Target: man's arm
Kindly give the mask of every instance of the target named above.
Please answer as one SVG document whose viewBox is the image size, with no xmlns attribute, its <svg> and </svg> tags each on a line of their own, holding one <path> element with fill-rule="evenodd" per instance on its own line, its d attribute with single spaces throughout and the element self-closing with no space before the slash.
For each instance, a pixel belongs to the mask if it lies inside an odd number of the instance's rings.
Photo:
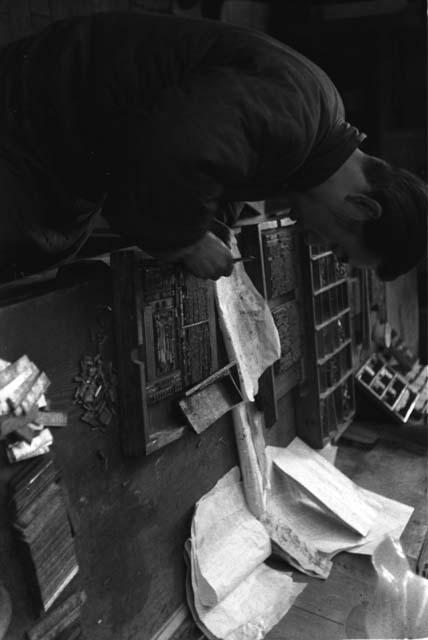
<svg viewBox="0 0 428 640">
<path fill-rule="evenodd" d="M 192 245 L 174 252 L 158 253 L 157 257 L 169 262 L 181 262 L 194 276 L 215 280 L 223 276 L 228 276 L 232 273 L 233 267 L 233 257 L 230 248 L 216 235 L 208 230 L 202 238 Z"/>
</svg>

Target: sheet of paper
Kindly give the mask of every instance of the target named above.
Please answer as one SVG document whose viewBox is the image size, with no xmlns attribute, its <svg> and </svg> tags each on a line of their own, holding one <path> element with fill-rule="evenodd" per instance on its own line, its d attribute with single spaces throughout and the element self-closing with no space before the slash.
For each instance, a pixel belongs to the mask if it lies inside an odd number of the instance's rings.
<svg viewBox="0 0 428 640">
<path fill-rule="evenodd" d="M 267 501 L 267 512 L 290 528 L 311 551 L 318 554 L 327 561 L 339 552 L 362 542 L 363 537 L 348 527 L 323 506 L 301 485 L 278 469 L 274 463 L 278 455 L 278 447 L 267 447 L 266 451 L 271 477 L 271 489 Z M 319 577 L 328 577 L 323 573 L 317 571 Z M 311 567 L 302 566 L 306 569 Z M 294 559 L 299 560 L 299 556 Z"/>
<path fill-rule="evenodd" d="M 406 526 L 412 515 L 414 508 L 376 493 L 360 488 L 364 497 L 376 510 L 376 519 L 372 529 L 362 543 L 348 550 L 349 552 L 361 554 L 372 555 L 376 547 L 387 534 L 396 539 L 400 538 Z"/>
<path fill-rule="evenodd" d="M 219 481 L 216 486 L 197 503 L 193 520 L 191 538 L 194 557 L 194 570 L 198 594 L 203 605 L 212 607 L 222 600 L 253 572 L 271 553 L 270 539 L 263 525 L 250 513 L 245 500 L 242 484 L 239 479 L 239 469 L 235 467 Z"/>
<path fill-rule="evenodd" d="M 272 503 L 268 503 L 267 510 L 261 519 L 271 537 L 273 553 L 287 562 L 297 569 L 310 576 L 326 579 L 330 573 L 332 565 L 329 557 L 318 550 L 316 546 L 306 539 L 298 529 L 291 526 L 281 509 L 277 509 Z"/>
<path fill-rule="evenodd" d="M 335 465 L 335 463 L 338 451 L 338 445 L 335 445 L 330 442 L 328 442 L 324 447 L 324 448 L 318 451 L 321 456 L 330 463 L 330 464 Z"/>
<path fill-rule="evenodd" d="M 189 604 L 193 614 L 197 618 L 203 629 L 208 631 L 208 637 L 224 640 L 262 640 L 274 625 L 278 623 L 291 607 L 299 595 L 307 585 L 303 583 L 295 583 L 288 573 L 273 570 L 263 563 L 259 565 L 256 569 L 216 606 L 211 608 L 203 606 L 200 600 L 196 578 L 194 572 L 194 556 L 188 545 L 187 548 L 191 556 L 191 574 L 193 593 L 188 593 Z"/>
<path fill-rule="evenodd" d="M 246 272 L 243 263 L 235 263 L 232 276 L 220 278 L 215 284 L 216 297 L 219 319 L 225 341 L 225 345 L 230 359 L 237 361 L 241 380 L 243 394 L 246 400 L 253 401 L 258 391 L 258 380 L 261 374 L 280 357 L 281 350 L 278 332 L 268 305 L 253 284 Z M 231 250 L 236 258 L 240 255 L 235 243 Z"/>
<path fill-rule="evenodd" d="M 326 508 L 347 525 L 361 535 L 366 535 L 372 527 L 376 517 L 376 510 L 366 502 L 354 483 L 319 454 L 297 437 L 285 448 L 278 448 L 272 453 L 275 466 L 283 473 L 295 480 L 310 493 Z"/>
<path fill-rule="evenodd" d="M 257 412 L 252 403 L 247 402 L 239 405 L 232 410 L 232 415 L 242 477 L 247 506 L 252 515 L 259 519 L 265 511 L 266 499 L 265 467 L 264 450 L 265 446 L 264 441 L 262 422 L 257 418 Z"/>
<path fill-rule="evenodd" d="M 246 403 L 246 407 L 251 431 L 251 435 L 258 465 L 262 478 L 262 483 L 263 491 L 267 490 L 269 486 L 269 480 L 267 467 L 266 448 L 266 444 L 264 434 L 264 416 L 263 412 L 258 410 L 255 403 Z"/>
<path fill-rule="evenodd" d="M 361 536 L 352 531 L 314 501 L 308 492 L 291 478 L 283 473 L 274 465 L 273 461 L 279 449 L 275 447 L 266 447 L 266 455 L 270 485 L 267 500 L 266 512 L 262 520 L 275 544 L 273 549 L 293 566 L 307 574 L 321 578 L 327 578 L 332 568 L 331 559 L 337 552 L 361 541 Z"/>
<path fill-rule="evenodd" d="M 370 532 L 365 537 L 358 534 L 338 519 L 297 482 L 279 470 L 273 462 L 278 455 L 278 449 L 274 447 L 267 447 L 266 452 L 271 484 L 271 489 L 267 501 L 267 512 L 293 531 L 312 550 L 317 550 L 322 557 L 331 559 L 341 551 L 366 554 L 370 555 L 386 534 L 399 538 L 412 514 L 413 508 L 375 493 L 354 485 L 361 499 L 375 511 L 375 517 Z"/>
</svg>

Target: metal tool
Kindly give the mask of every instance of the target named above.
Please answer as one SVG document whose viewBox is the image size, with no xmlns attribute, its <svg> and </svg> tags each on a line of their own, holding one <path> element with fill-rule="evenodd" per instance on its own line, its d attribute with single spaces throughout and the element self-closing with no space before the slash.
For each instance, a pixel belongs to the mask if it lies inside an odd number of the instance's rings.
<svg viewBox="0 0 428 640">
<path fill-rule="evenodd" d="M 250 256 L 246 257 L 242 257 L 233 259 L 233 263 L 237 263 L 240 262 L 244 263 L 256 260 L 256 257 L 254 256 Z"/>
</svg>

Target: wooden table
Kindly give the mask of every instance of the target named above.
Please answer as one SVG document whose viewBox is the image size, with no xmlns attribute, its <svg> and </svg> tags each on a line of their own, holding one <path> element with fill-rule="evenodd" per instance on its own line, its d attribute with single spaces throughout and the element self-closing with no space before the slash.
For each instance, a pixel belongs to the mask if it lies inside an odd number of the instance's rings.
<svg viewBox="0 0 428 640">
<path fill-rule="evenodd" d="M 88 600 L 83 612 L 83 624 L 88 640 L 127 640 L 133 638 L 149 639 L 184 601 L 185 570 L 182 546 L 189 533 L 194 504 L 204 494 L 238 461 L 232 429 L 228 420 L 220 421 L 199 437 L 189 430 L 183 438 L 147 458 L 125 459 L 120 452 L 118 428 L 116 422 L 105 431 L 96 431 L 79 420 L 82 410 L 72 402 L 81 356 L 96 353 L 95 333 L 101 329 L 107 336 L 103 357 L 112 357 L 110 274 L 102 270 L 92 280 L 73 285 L 0 309 L 0 357 L 13 360 L 25 353 L 53 380 L 48 395 L 55 409 L 67 410 L 70 424 L 63 430 L 54 430 L 54 457 L 68 492 L 78 527 L 76 542 L 80 571 L 77 583 L 87 592 Z M 9 591 L 13 602 L 13 620 L 6 640 L 20 640 L 36 619 L 26 584 L 26 576 L 14 542 L 7 506 L 7 481 L 16 470 L 1 453 L 0 463 L 0 577 Z"/>
</svg>

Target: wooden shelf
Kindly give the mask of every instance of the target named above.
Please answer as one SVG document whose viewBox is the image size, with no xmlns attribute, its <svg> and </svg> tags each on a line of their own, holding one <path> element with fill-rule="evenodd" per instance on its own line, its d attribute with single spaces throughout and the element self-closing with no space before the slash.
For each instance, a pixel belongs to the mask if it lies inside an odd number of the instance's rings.
<svg viewBox="0 0 428 640">
<path fill-rule="evenodd" d="M 315 261 L 333 254 L 333 252 L 329 250 L 318 254 L 312 255 L 311 256 L 311 260 L 314 261 Z"/>
<path fill-rule="evenodd" d="M 335 444 L 340 438 L 352 422 L 354 417 L 354 413 L 352 412 L 345 417 L 341 423 L 336 429 L 331 432 L 331 439 L 333 444 Z"/>
<path fill-rule="evenodd" d="M 347 278 L 345 277 L 334 282 L 324 286 L 318 289 L 314 289 L 314 291 L 313 292 L 315 296 L 321 294 L 347 282 Z"/>
<path fill-rule="evenodd" d="M 344 384 L 349 377 L 353 374 L 353 370 L 348 370 L 340 379 L 340 380 L 330 387 L 325 391 L 320 393 L 319 396 L 321 400 L 324 400 L 343 384 Z"/>
<path fill-rule="evenodd" d="M 351 344 L 351 338 L 348 338 L 334 350 L 327 354 L 321 358 L 318 358 L 317 361 L 318 365 L 322 365 L 324 364 L 330 359 L 334 356 L 341 352 L 344 348 Z"/>
<path fill-rule="evenodd" d="M 315 324 L 315 330 L 319 330 L 324 328 L 330 324 L 331 323 L 339 319 L 345 315 L 350 312 L 350 307 L 346 307 L 345 309 L 338 313 L 336 315 L 329 318 L 321 323 L 317 324 Z"/>
<path fill-rule="evenodd" d="M 352 339 L 348 284 L 346 274 L 339 273 L 335 265 L 333 252 L 320 246 L 306 248 L 303 269 L 305 295 L 304 300 L 306 309 L 305 326 L 306 331 L 305 392 L 301 394 L 298 406 L 299 436 L 315 448 L 322 447 L 328 442 L 338 438 L 349 425 L 355 412 L 355 399 L 352 362 Z M 325 274 L 337 279 L 333 282 L 320 277 Z M 323 257 L 326 269 L 320 261 Z M 319 287 L 322 281 L 329 283 Z M 345 409 L 347 413 L 343 416 Z"/>
</svg>

